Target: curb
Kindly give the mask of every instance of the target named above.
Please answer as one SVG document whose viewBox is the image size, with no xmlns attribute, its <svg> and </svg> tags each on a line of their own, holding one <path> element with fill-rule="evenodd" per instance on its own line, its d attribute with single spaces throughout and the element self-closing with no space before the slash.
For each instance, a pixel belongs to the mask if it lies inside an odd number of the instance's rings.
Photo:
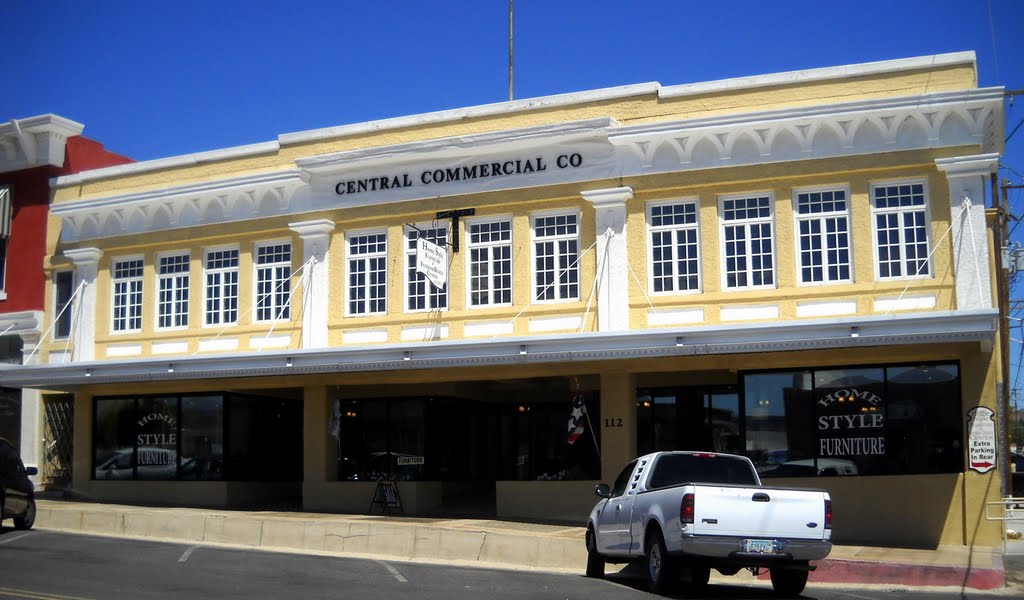
<svg viewBox="0 0 1024 600">
<path fill-rule="evenodd" d="M 984 568 L 965 566 L 945 566 L 885 563 L 827 558 L 817 562 L 818 569 L 810 573 L 809 582 L 814 583 L 875 584 L 893 584 L 920 587 L 928 586 L 970 588 L 980 590 L 990 590 L 1004 588 L 1006 581 L 1001 556 L 995 555 L 993 559 L 994 565 L 990 568 Z M 758 578 L 767 578 L 764 574 Z"/>
</svg>

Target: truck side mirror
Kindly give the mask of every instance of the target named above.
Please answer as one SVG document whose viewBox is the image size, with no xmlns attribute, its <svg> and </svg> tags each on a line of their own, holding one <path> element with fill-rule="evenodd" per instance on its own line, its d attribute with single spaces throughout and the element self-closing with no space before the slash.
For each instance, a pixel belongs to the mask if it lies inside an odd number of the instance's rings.
<svg viewBox="0 0 1024 600">
<path fill-rule="evenodd" d="M 595 486 L 594 493 L 598 496 L 604 498 L 610 498 L 611 494 L 609 486 L 605 483 L 600 483 Z"/>
<path fill-rule="evenodd" d="M 34 476 L 38 474 L 38 470 L 35 466 L 31 466 L 26 468 L 26 475 L 29 476 Z"/>
</svg>

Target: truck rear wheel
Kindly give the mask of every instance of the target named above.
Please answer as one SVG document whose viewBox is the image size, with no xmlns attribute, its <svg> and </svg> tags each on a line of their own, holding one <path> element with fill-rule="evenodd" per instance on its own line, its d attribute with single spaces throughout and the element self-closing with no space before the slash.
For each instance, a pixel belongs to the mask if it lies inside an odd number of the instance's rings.
<svg viewBox="0 0 1024 600">
<path fill-rule="evenodd" d="M 807 583 L 809 572 L 805 570 L 779 569 L 774 568 L 770 570 L 770 576 L 773 588 L 777 595 L 787 597 L 794 597 L 800 595 Z"/>
<path fill-rule="evenodd" d="M 647 551 L 648 567 L 647 571 L 649 588 L 652 593 L 659 594 L 664 594 L 672 590 L 678 582 L 679 577 L 677 561 L 667 553 L 662 533 L 657 528 L 651 532 Z"/>
<path fill-rule="evenodd" d="M 603 558 L 597 551 L 595 534 L 592 528 L 588 528 L 586 532 L 587 563 L 586 570 L 586 576 L 593 578 L 604 578 L 605 563 Z"/>
</svg>

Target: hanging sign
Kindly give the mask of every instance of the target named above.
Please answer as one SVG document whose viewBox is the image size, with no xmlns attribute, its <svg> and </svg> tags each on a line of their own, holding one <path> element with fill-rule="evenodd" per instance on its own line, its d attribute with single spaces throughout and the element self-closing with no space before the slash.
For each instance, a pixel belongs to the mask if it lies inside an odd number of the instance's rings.
<svg viewBox="0 0 1024 600">
<path fill-rule="evenodd" d="M 969 434 L 968 438 L 969 468 L 982 473 L 989 471 L 996 466 L 996 441 L 994 415 L 993 411 L 985 407 L 976 407 L 968 411 L 968 428 Z"/>
<path fill-rule="evenodd" d="M 416 271 L 423 274 L 437 289 L 441 289 L 447 284 L 447 248 L 433 243 L 423 238 L 417 238 L 416 256 L 417 260 Z"/>
</svg>

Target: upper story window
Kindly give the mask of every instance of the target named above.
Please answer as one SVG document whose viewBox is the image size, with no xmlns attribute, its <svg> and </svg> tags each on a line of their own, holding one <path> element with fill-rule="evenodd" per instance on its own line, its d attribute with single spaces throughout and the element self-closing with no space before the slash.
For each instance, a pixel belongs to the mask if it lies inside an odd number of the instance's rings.
<svg viewBox="0 0 1024 600">
<path fill-rule="evenodd" d="M 701 290 L 698 203 L 694 200 L 652 204 L 648 206 L 648 224 L 650 236 L 649 254 L 650 258 L 650 288 L 654 293 L 697 291 Z"/>
<path fill-rule="evenodd" d="M 386 232 L 381 231 L 348 236 L 347 278 L 348 282 L 348 307 L 347 314 L 352 315 L 386 314 L 387 292 L 387 243 Z"/>
<path fill-rule="evenodd" d="M 65 339 L 70 336 L 73 316 L 71 303 L 73 294 L 73 271 L 59 271 L 54 274 L 54 312 L 55 318 L 53 336 L 57 339 Z"/>
<path fill-rule="evenodd" d="M 289 298 L 291 291 L 290 281 L 291 275 L 291 244 L 287 241 L 256 246 L 255 266 L 256 300 L 256 321 L 289 320 L 290 316 Z"/>
<path fill-rule="evenodd" d="M 469 270 L 469 306 L 511 305 L 512 301 L 511 221 L 507 219 L 483 222 L 472 222 L 468 224 L 469 242 L 468 264 Z"/>
<path fill-rule="evenodd" d="M 11 192 L 9 186 L 0 186 L 0 300 L 6 299 L 6 265 L 8 250 L 8 240 L 10 236 L 13 210 L 13 201 Z"/>
<path fill-rule="evenodd" d="M 406 306 L 408 311 L 437 310 L 448 308 L 448 285 L 438 288 L 422 273 L 417 271 L 417 258 L 416 253 L 417 239 L 422 238 L 436 245 L 444 247 L 447 243 L 447 226 L 431 228 L 406 228 Z"/>
<path fill-rule="evenodd" d="M 158 329 L 173 328 L 183 328 L 188 326 L 189 296 L 190 275 L 189 277 L 190 258 L 188 254 L 177 254 L 158 257 L 158 291 L 157 324 Z"/>
<path fill-rule="evenodd" d="M 578 214 L 558 214 L 560 215 L 533 216 L 534 260 L 534 295 L 537 300 L 579 300 L 579 270 L 578 261 L 579 247 Z"/>
<path fill-rule="evenodd" d="M 924 182 L 872 185 L 872 206 L 877 246 L 877 276 L 882 279 L 931 275 L 929 261 L 928 220 Z"/>
<path fill-rule="evenodd" d="M 114 332 L 121 332 L 140 331 L 142 324 L 142 295 L 144 264 L 142 258 L 117 259 L 113 263 L 113 318 L 112 323 Z"/>
<path fill-rule="evenodd" d="M 238 323 L 238 292 L 239 252 L 237 248 L 225 248 L 223 249 L 210 249 L 205 252 L 205 296 L 204 325 L 226 325 Z"/>
<path fill-rule="evenodd" d="M 795 191 L 794 198 L 798 240 L 799 276 L 801 284 L 851 282 L 851 259 L 849 225 L 849 206 L 845 188 Z"/>
<path fill-rule="evenodd" d="M 771 194 L 764 195 L 724 197 L 720 199 L 720 211 L 724 244 L 724 275 L 723 288 L 728 289 L 748 289 L 773 287 L 775 283 L 774 275 L 773 204 Z"/>
</svg>

